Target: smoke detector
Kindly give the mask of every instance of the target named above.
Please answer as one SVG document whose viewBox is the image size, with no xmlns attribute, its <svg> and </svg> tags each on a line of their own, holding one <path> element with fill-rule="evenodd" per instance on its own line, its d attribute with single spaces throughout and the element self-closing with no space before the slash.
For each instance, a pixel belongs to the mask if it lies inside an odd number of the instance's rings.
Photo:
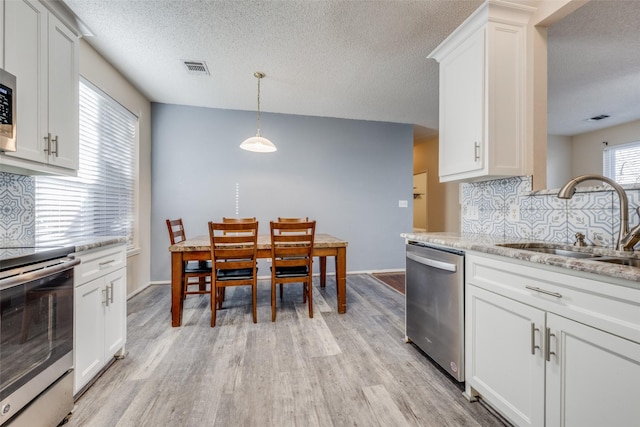
<svg viewBox="0 0 640 427">
<path fill-rule="evenodd" d="M 189 74 L 198 75 L 210 75 L 207 65 L 205 61 L 195 60 L 182 60 L 183 63 Z"/>
</svg>

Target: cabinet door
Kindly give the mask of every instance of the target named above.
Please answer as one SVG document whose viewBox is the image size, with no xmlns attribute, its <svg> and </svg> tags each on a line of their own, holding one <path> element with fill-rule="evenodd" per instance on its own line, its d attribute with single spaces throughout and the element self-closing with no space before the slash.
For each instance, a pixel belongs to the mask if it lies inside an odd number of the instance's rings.
<svg viewBox="0 0 640 427">
<path fill-rule="evenodd" d="M 124 345 L 126 333 L 126 269 L 121 269 L 104 276 L 104 283 L 107 301 L 104 310 L 104 352 L 104 360 L 106 364 Z"/>
<path fill-rule="evenodd" d="M 86 383 L 102 369 L 104 357 L 104 317 L 103 304 L 105 297 L 103 290 L 104 278 L 99 278 L 75 288 L 74 294 L 75 316 L 74 353 L 74 394 L 78 392 Z"/>
<path fill-rule="evenodd" d="M 494 407 L 519 426 L 542 426 L 544 422 L 544 359 L 541 352 L 545 318 L 545 312 L 532 307 L 470 285 L 466 286 L 466 379 L 470 386 L 485 397 Z"/>
<path fill-rule="evenodd" d="M 49 163 L 53 165 L 76 170 L 78 169 L 78 146 L 79 142 L 78 105 L 79 88 L 78 73 L 78 41 L 75 35 L 54 16 L 49 14 L 48 37 L 49 64 L 48 83 L 48 131 L 56 143 L 52 142 L 52 153 L 49 157 Z"/>
<path fill-rule="evenodd" d="M 547 364 L 546 426 L 574 426 L 578 427 L 599 426 L 632 426 L 640 423 L 640 408 L 637 397 L 637 387 L 640 382 L 640 344 L 613 335 L 571 320 L 548 313 L 547 320 L 552 336 L 550 342 L 550 360 Z"/>
<path fill-rule="evenodd" d="M 17 110 L 17 126 L 19 130 L 17 138 L 17 151 L 4 153 L 8 156 L 38 162 L 47 162 L 48 155 L 44 150 L 46 145 L 43 138 L 46 134 L 47 120 L 46 112 L 47 94 L 47 70 L 48 66 L 47 45 L 47 20 L 48 12 L 44 6 L 36 0 L 15 0 L 5 2 L 5 67 L 7 71 L 17 76 L 17 91 L 18 95 Z"/>
<path fill-rule="evenodd" d="M 485 27 L 472 35 L 461 45 L 446 57 L 440 64 L 440 120 L 439 171 L 442 181 L 446 181 L 447 176 L 458 174 L 466 176 L 476 176 L 483 169 L 484 161 L 483 148 L 484 123 L 485 39 Z"/>
<path fill-rule="evenodd" d="M 5 0 L 0 1 L 0 68 L 5 69 L 4 60 L 4 44 L 5 22 Z"/>
</svg>

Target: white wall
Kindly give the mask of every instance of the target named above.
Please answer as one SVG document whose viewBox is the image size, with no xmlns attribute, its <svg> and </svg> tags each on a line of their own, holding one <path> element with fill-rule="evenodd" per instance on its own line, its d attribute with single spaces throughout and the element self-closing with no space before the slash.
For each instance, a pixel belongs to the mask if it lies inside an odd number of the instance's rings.
<svg viewBox="0 0 640 427">
<path fill-rule="evenodd" d="M 572 139 L 570 136 L 548 135 L 547 144 L 547 188 L 551 189 L 560 188 L 574 176 L 573 165 Z"/>
<path fill-rule="evenodd" d="M 439 178 L 439 139 L 437 135 L 429 138 L 414 141 L 414 154 L 413 169 L 414 173 L 428 172 L 427 181 L 428 196 L 427 205 L 427 230 L 431 232 L 457 232 L 461 231 L 460 214 L 459 183 L 440 183 Z"/>
<path fill-rule="evenodd" d="M 575 136 L 573 138 L 573 172 L 574 176 L 593 173 L 602 174 L 602 151 L 603 147 L 602 142 L 605 141 L 611 146 L 640 140 L 640 120 Z"/>
<path fill-rule="evenodd" d="M 136 240 L 136 250 L 129 254 L 127 270 L 127 295 L 135 294 L 148 285 L 150 281 L 150 229 L 149 225 L 151 185 L 150 179 L 151 163 L 151 111 L 150 102 L 133 86 L 109 63 L 92 48 L 85 40 L 81 38 L 80 51 L 80 74 L 129 110 L 139 117 L 138 174 L 136 201 L 138 212 L 135 226 Z"/>
<path fill-rule="evenodd" d="M 226 216 L 257 217 L 261 233 L 268 233 L 269 221 L 281 216 L 307 216 L 317 221 L 317 232 L 332 234 L 348 241 L 347 268 L 349 272 L 405 269 L 404 241 L 399 234 L 412 230 L 412 156 L 413 132 L 412 125 L 278 114 L 262 113 L 261 132 L 278 146 L 278 152 L 265 154 L 247 152 L 239 148 L 240 141 L 255 134 L 256 112 L 224 110 L 153 103 L 152 108 L 152 251 L 152 281 L 168 281 L 170 277 L 169 241 L 165 219 L 182 217 L 188 236 L 208 234 L 207 222 Z M 268 265 L 259 266 L 259 275 L 269 275 Z M 399 208 L 398 200 L 406 200 L 409 207 Z M 328 268 L 333 269 L 333 262 L 328 262 Z"/>
</svg>

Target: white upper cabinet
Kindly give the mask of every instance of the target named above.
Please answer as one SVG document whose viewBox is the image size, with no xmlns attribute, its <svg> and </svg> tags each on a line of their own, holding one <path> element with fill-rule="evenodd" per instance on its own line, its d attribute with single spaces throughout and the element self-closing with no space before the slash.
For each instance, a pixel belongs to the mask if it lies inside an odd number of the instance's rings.
<svg viewBox="0 0 640 427">
<path fill-rule="evenodd" d="M 440 63 L 439 126 L 439 165 L 440 181 L 474 181 L 533 174 L 526 157 L 529 144 L 526 130 L 527 116 L 527 43 L 528 21 L 535 9 L 521 4 L 488 1 L 482 6 L 429 55 Z"/>
<path fill-rule="evenodd" d="M 78 126 L 79 40 L 76 34 L 63 23 L 42 3 L 36 0 L 13 0 L 4 2 L 4 68 L 17 77 L 17 151 L 4 153 L 1 158 L 2 170 L 30 173 L 46 173 L 74 175 L 78 167 Z"/>
</svg>

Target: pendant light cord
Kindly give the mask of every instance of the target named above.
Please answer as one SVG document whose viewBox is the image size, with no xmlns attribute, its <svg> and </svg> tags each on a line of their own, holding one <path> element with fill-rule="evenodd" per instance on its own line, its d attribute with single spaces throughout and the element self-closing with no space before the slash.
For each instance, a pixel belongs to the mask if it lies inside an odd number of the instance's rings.
<svg viewBox="0 0 640 427">
<path fill-rule="evenodd" d="M 260 122 L 261 118 L 260 103 L 260 82 L 263 75 L 262 73 L 257 73 L 255 74 L 258 80 L 257 102 L 257 136 L 260 136 Z"/>
</svg>

